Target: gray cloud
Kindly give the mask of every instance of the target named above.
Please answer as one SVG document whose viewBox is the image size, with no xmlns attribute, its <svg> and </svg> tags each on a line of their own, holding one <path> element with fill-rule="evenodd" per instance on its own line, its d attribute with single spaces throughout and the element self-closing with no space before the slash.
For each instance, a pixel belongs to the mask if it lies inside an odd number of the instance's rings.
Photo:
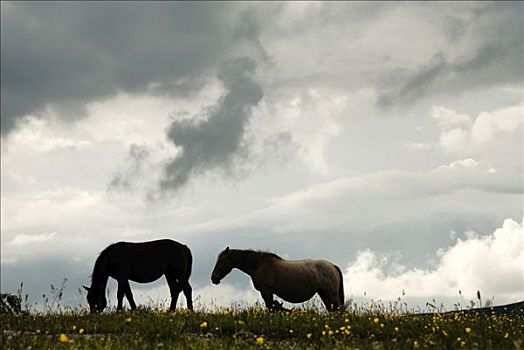
<svg viewBox="0 0 524 350">
<path fill-rule="evenodd" d="M 292 81 L 313 79 L 315 84 L 349 89 L 376 82 L 380 105 L 407 105 L 426 95 L 437 93 L 454 93 L 480 86 L 522 82 L 523 38 L 522 3 L 485 3 L 448 5 L 432 4 L 360 4 L 350 3 L 307 5 L 295 5 L 301 11 L 290 11 L 291 5 L 282 4 L 172 3 L 31 3 L 15 2 L 2 5 L 2 81 L 1 132 L 4 137 L 26 115 L 44 116 L 49 109 L 69 121 L 85 116 L 88 103 L 109 98 L 120 92 L 177 95 L 187 95 L 200 89 L 206 82 L 206 75 L 216 73 L 216 67 L 229 58 L 244 55 L 255 56 L 278 69 L 287 67 L 275 44 L 287 40 L 292 45 L 298 45 L 305 36 L 304 52 L 297 46 L 290 55 L 306 58 L 300 62 L 290 60 L 293 68 L 304 66 L 289 76 L 280 73 L 280 78 Z M 340 41 L 340 33 L 355 34 L 349 40 L 357 40 L 379 21 L 384 22 L 397 17 L 399 8 L 424 19 L 428 26 L 439 26 L 448 42 L 447 47 L 439 47 L 429 61 L 416 67 L 377 67 L 375 62 L 364 80 L 355 70 L 354 64 L 340 65 L 348 60 L 348 55 L 359 57 L 358 52 L 346 51 Z M 316 54 L 310 51 L 311 43 L 315 43 Z M 314 54 L 321 56 L 317 60 L 307 59 Z M 325 31 L 338 26 L 342 31 Z M 323 47 L 335 48 L 328 52 Z M 401 40 L 394 37 L 383 40 Z M 388 55 L 396 52 L 383 52 Z"/>
<path fill-rule="evenodd" d="M 398 68 L 381 80 L 380 84 L 386 84 L 384 88 L 379 88 L 378 104 L 382 106 L 402 105 L 406 106 L 426 95 L 436 94 L 457 93 L 478 87 L 511 84 L 522 84 L 524 80 L 524 46 L 523 42 L 524 32 L 523 3 L 487 3 L 478 8 L 474 8 L 472 17 L 468 27 L 463 21 L 447 16 L 444 21 L 444 32 L 449 41 L 471 40 L 476 47 L 467 54 L 450 58 L 451 54 L 444 52 L 436 52 L 428 62 L 414 69 L 405 69 Z M 469 31 L 469 38 L 464 32 Z"/>
<path fill-rule="evenodd" d="M 457 42 L 462 38 L 465 33 L 466 27 L 466 23 L 460 19 L 452 15 L 446 15 L 444 18 L 444 24 L 443 22 L 444 27 L 443 29 L 447 39 L 451 42 Z"/>
<path fill-rule="evenodd" d="M 243 5 L 234 5 L 214 3 L 96 3 L 92 2 L 76 3 L 17 3 L 2 4 L 2 83 L 1 129 L 3 137 L 16 126 L 22 116 L 31 114 L 41 116 L 51 108 L 66 120 L 82 117 L 86 111 L 85 106 L 90 102 L 111 97 L 118 93 L 188 94 L 203 86 L 206 74 L 241 46 L 260 48 L 260 43 L 251 41 L 256 37 L 257 25 L 245 25 L 250 19 L 242 14 Z M 247 27 L 250 33 L 241 35 Z"/>
<path fill-rule="evenodd" d="M 252 107 L 256 106 L 263 96 L 263 91 L 261 87 L 252 77 L 255 67 L 255 62 L 250 58 L 244 57 L 230 61 L 223 65 L 218 75 L 227 92 L 215 105 L 208 108 L 204 111 L 205 119 L 196 118 L 173 121 L 168 130 L 168 137 L 171 141 L 182 149 L 182 154 L 177 157 L 166 165 L 163 179 L 160 183 L 160 190 L 177 190 L 188 182 L 191 175 L 203 173 L 211 169 L 231 170 L 235 159 L 246 155 L 248 150 L 243 138 L 246 128 L 252 113 Z"/>
<path fill-rule="evenodd" d="M 128 190 L 132 189 L 133 185 L 133 181 L 136 177 L 141 175 L 144 169 L 144 163 L 150 155 L 150 150 L 146 146 L 142 145 L 132 144 L 129 148 L 129 153 L 128 158 L 126 161 L 126 168 L 119 171 L 114 175 L 109 184 L 108 187 L 109 190 Z"/>
</svg>

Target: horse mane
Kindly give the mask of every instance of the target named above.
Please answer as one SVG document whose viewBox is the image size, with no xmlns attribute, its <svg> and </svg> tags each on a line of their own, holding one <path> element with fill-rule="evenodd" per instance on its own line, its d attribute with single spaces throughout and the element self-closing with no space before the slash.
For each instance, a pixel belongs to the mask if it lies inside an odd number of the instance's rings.
<svg viewBox="0 0 524 350">
<path fill-rule="evenodd" d="M 258 267 L 261 263 L 273 260 L 275 259 L 282 260 L 282 258 L 276 254 L 271 252 L 255 250 L 250 249 L 248 250 L 231 250 L 236 256 L 249 266 Z"/>
<path fill-rule="evenodd" d="M 95 263 L 91 277 L 92 283 L 92 285 L 98 284 L 103 278 L 103 271 L 105 271 L 105 268 L 107 264 L 107 258 L 110 252 L 114 247 L 117 244 L 115 243 L 108 246 L 100 252 L 95 262 Z"/>
</svg>

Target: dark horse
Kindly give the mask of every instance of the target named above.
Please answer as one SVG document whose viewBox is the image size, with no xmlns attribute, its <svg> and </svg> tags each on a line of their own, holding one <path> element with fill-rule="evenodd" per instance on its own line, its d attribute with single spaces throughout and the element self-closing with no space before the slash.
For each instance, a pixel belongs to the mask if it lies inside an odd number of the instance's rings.
<svg viewBox="0 0 524 350">
<path fill-rule="evenodd" d="M 213 284 L 219 284 L 221 279 L 231 272 L 232 268 L 237 268 L 250 276 L 255 287 L 261 294 L 267 308 L 272 309 L 282 309 L 282 304 L 273 300 L 273 293 L 284 300 L 293 303 L 300 303 L 308 300 L 318 293 L 327 309 L 331 311 L 342 309 L 344 304 L 343 278 L 340 269 L 335 265 L 325 260 L 310 259 L 304 260 L 286 260 L 272 253 L 249 250 L 239 250 L 227 248 L 218 255 L 216 264 L 211 276 Z"/>
<path fill-rule="evenodd" d="M 192 254 L 188 247 L 175 241 L 166 239 L 139 243 L 121 242 L 111 244 L 102 251 L 97 258 L 92 275 L 91 287 L 83 287 L 88 291 L 87 298 L 91 312 L 101 311 L 107 306 L 105 295 L 106 286 L 109 276 L 118 281 L 117 300 L 117 310 L 121 310 L 124 294 L 127 298 L 132 310 L 137 309 L 128 280 L 140 283 L 147 283 L 152 282 L 165 275 L 170 290 L 171 298 L 170 310 L 175 309 L 179 294 L 182 290 L 187 300 L 187 308 L 193 311 L 192 298 L 192 289 L 189 283 L 192 265 Z"/>
</svg>

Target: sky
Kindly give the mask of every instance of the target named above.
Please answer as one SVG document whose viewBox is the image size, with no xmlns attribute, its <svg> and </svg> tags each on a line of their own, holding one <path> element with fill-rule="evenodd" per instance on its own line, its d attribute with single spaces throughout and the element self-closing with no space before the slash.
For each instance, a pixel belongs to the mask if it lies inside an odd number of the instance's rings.
<svg viewBox="0 0 524 350">
<path fill-rule="evenodd" d="M 286 259 L 323 258 L 337 264 L 343 270 L 346 299 L 362 303 L 402 299 L 415 308 L 424 308 L 427 302 L 468 305 L 480 290 L 483 299 L 499 305 L 524 299 L 523 158 L 524 134 L 524 4 L 517 2 L 269 2 L 1 2 L 1 291 L 16 292 L 22 283 L 32 305 L 43 307 L 43 293 L 50 297 L 66 278 L 62 304 L 74 307 L 87 306 L 81 285 L 88 285 L 97 254 L 110 243 L 170 238 L 188 245 L 195 257 L 191 282 L 197 307 L 251 305 L 261 301 L 247 275 L 235 270 L 216 287 L 209 279 L 218 253 L 226 247 L 272 251 Z M 131 284 L 138 302 L 165 305 L 169 292 L 164 278 L 150 285 Z M 111 304 L 115 305 L 115 282 L 109 283 Z"/>
</svg>

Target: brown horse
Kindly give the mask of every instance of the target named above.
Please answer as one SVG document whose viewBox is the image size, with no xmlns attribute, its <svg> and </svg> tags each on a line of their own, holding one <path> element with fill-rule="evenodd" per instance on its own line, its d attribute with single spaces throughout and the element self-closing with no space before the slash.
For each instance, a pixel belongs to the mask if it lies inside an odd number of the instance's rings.
<svg viewBox="0 0 524 350">
<path fill-rule="evenodd" d="M 170 310 L 175 309 L 179 293 L 183 291 L 187 301 L 187 307 L 192 311 L 192 289 L 189 282 L 192 266 L 192 254 L 188 247 L 178 242 L 168 239 L 159 240 L 139 243 L 119 242 L 108 246 L 102 251 L 97 259 L 93 270 L 91 287 L 83 287 L 88 291 L 87 298 L 91 312 L 101 311 L 108 305 L 104 294 L 109 276 L 118 281 L 117 300 L 117 310 L 122 309 L 122 303 L 125 294 L 129 302 L 132 310 L 137 309 L 128 280 L 140 283 L 147 283 L 152 282 L 165 275 L 171 294 L 171 301 Z"/>
<path fill-rule="evenodd" d="M 327 309 L 333 311 L 343 308 L 344 300 L 343 278 L 340 269 L 335 265 L 325 260 L 308 259 L 304 260 L 286 260 L 272 253 L 249 250 L 239 250 L 227 248 L 219 253 L 216 264 L 211 276 L 212 283 L 218 284 L 233 268 L 237 268 L 250 276 L 255 287 L 261 294 L 267 308 L 272 309 L 282 309 L 282 304 L 273 300 L 273 293 L 287 302 L 296 303 L 305 302 L 318 293 Z"/>
</svg>

